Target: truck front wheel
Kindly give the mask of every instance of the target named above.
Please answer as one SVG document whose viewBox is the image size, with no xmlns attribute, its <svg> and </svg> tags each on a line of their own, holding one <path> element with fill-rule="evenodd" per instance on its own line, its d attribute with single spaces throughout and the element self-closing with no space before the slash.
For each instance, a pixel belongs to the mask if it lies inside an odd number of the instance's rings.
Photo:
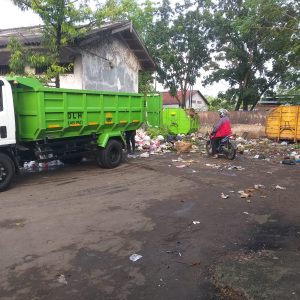
<svg viewBox="0 0 300 300">
<path fill-rule="evenodd" d="M 9 156 L 5 155 L 7 154 L 0 153 L 0 192 L 6 190 L 9 186 L 11 183 L 15 173 L 15 170 L 14 165 L 12 161 Z"/>
<path fill-rule="evenodd" d="M 97 162 L 100 167 L 107 168 L 107 169 L 114 168 L 120 165 L 120 164 L 122 160 L 122 146 L 118 141 L 114 140 L 110 140 L 105 148 L 101 148 L 98 152 L 97 157 Z"/>
</svg>

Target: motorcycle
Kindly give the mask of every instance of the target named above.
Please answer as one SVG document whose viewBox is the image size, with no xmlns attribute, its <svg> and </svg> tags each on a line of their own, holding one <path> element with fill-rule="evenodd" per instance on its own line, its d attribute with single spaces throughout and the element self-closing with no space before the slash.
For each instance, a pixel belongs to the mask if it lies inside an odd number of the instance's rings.
<svg viewBox="0 0 300 300">
<path fill-rule="evenodd" d="M 219 144 L 217 148 L 217 154 L 224 155 L 227 159 L 232 160 L 236 157 L 236 145 L 234 141 L 235 139 L 235 137 L 230 135 L 231 136 L 227 136 L 220 140 Z M 207 154 L 212 155 L 212 140 L 213 136 L 211 134 L 210 137 L 206 144 L 206 148 Z"/>
</svg>

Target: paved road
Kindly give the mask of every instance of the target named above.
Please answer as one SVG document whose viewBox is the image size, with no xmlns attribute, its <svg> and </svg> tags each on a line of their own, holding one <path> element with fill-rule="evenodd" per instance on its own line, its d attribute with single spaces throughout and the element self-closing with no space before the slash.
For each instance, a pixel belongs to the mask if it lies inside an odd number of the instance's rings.
<svg viewBox="0 0 300 300">
<path fill-rule="evenodd" d="M 183 155 L 184 160 L 194 160 L 188 168 L 175 168 L 183 162 L 172 162 L 179 157 L 172 153 L 145 159 L 130 159 L 117 169 L 105 170 L 97 168 L 92 161 L 80 165 L 35 173 L 27 173 L 18 177 L 9 191 L 0 194 L 0 299 L 48 299 L 62 300 L 164 299 L 180 300 L 188 299 L 300 299 L 299 272 L 300 268 L 300 237 L 299 166 L 284 166 L 277 163 L 240 157 L 232 163 L 222 159 L 215 160 L 195 154 Z M 255 191 L 250 199 L 241 199 L 236 191 L 253 187 L 254 184 L 262 184 L 266 187 Z M 144 256 L 136 262 L 129 261 L 129 256 L 134 253 Z M 229 164 L 243 166 L 244 170 L 228 169 Z M 220 197 L 222 192 L 231 196 L 227 200 Z M 282 186 L 287 190 L 273 189 L 276 185 Z M 211 164 L 220 164 L 222 168 L 214 168 Z"/>
</svg>

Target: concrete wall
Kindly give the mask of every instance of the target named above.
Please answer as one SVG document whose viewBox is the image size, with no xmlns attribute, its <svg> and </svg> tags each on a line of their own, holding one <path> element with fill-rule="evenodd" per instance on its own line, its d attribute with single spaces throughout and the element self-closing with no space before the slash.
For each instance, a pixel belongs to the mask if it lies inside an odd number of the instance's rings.
<svg viewBox="0 0 300 300">
<path fill-rule="evenodd" d="M 102 39 L 94 45 L 92 45 L 82 50 L 82 88 L 87 89 L 129 92 L 138 92 L 138 73 L 141 68 L 139 62 L 133 53 L 124 43 L 117 39 L 112 37 Z"/>
<path fill-rule="evenodd" d="M 232 124 L 258 124 L 265 125 L 266 119 L 268 112 L 264 111 L 250 111 L 246 112 L 242 111 L 232 111 L 228 113 Z M 218 112 L 210 111 L 206 111 L 208 112 L 200 112 L 198 113 L 200 120 L 201 124 L 213 125 L 219 118 L 219 116 Z"/>
</svg>

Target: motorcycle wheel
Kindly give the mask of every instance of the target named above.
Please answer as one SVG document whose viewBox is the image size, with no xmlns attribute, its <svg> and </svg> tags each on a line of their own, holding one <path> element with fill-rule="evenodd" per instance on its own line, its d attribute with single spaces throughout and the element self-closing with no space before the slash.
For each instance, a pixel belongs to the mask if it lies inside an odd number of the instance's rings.
<svg viewBox="0 0 300 300">
<path fill-rule="evenodd" d="M 228 142 L 227 148 L 229 149 L 226 151 L 226 155 L 227 159 L 232 160 L 236 157 L 236 149 L 234 147 L 231 142 Z"/>
</svg>

